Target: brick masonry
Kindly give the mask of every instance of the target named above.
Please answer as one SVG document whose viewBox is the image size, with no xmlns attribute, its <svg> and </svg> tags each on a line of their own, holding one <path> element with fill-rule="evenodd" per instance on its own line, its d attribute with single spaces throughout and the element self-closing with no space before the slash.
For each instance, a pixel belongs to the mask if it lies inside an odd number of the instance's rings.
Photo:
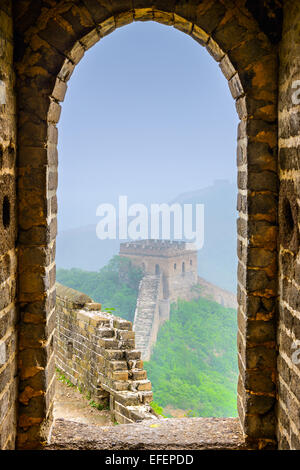
<svg viewBox="0 0 300 470">
<path fill-rule="evenodd" d="M 160 326 L 169 319 L 170 309 L 170 304 L 178 299 L 191 300 L 193 287 L 197 284 L 197 249 L 184 242 L 161 240 L 142 240 L 126 243 L 121 243 L 119 256 L 130 259 L 132 263 L 143 270 L 144 276 L 140 283 L 134 321 L 134 327 L 137 345 L 142 353 L 142 358 L 147 361 L 150 359 L 152 348 L 155 343 Z"/>
<path fill-rule="evenodd" d="M 17 374 L 16 370 L 17 364 L 17 341 L 16 326 L 17 320 L 16 297 L 17 259 L 15 246 L 16 242 L 16 112 L 14 88 L 15 84 L 15 76 L 13 66 L 13 27 L 11 6 L 10 2 L 1 2 L 0 7 L 0 449 L 13 449 L 15 444 L 16 426 Z"/>
<path fill-rule="evenodd" d="M 152 350 L 157 338 L 160 326 L 170 318 L 170 305 L 180 299 L 189 301 L 201 297 L 210 299 L 232 308 L 237 308 L 236 296 L 232 294 L 214 286 L 198 276 L 197 255 L 197 250 L 194 245 L 183 242 L 163 240 L 142 240 L 133 242 L 121 243 L 119 256 L 129 259 L 135 265 L 142 269 L 144 276 L 140 282 L 133 326 L 136 336 L 136 345 L 141 352 L 143 360 L 150 360 Z"/>
<path fill-rule="evenodd" d="M 143 361 L 149 361 L 151 356 L 152 348 L 156 341 L 160 325 L 169 318 L 170 305 L 168 300 L 163 300 L 162 274 L 145 274 L 140 283 L 139 288 L 137 302 L 135 312 L 133 327 L 135 334 L 137 347 L 141 352 Z M 163 303 L 164 309 L 161 313 L 161 304 Z M 162 313 L 166 314 L 162 319 Z"/>
<path fill-rule="evenodd" d="M 279 89 L 279 171 L 280 185 L 279 208 L 279 291 L 280 305 L 277 338 L 279 351 L 278 362 L 278 423 L 277 436 L 280 449 L 300 449 L 300 359 L 300 315 L 300 223 L 300 166 L 299 145 L 300 101 L 296 91 L 300 89 L 300 72 L 300 9 L 296 2 L 287 1 L 285 7 L 283 35 L 280 51 L 280 59 L 281 63 Z"/>
<path fill-rule="evenodd" d="M 191 289 L 198 282 L 197 254 L 197 250 L 195 246 L 191 244 L 183 242 L 163 240 L 140 240 L 135 242 L 121 243 L 119 255 L 130 259 L 133 264 L 143 269 L 146 274 L 154 275 L 161 274 L 162 280 L 162 299 L 169 300 L 170 303 L 177 301 L 178 297 L 188 300 L 192 298 Z"/>
<path fill-rule="evenodd" d="M 96 402 L 104 406 L 109 406 L 115 420 L 122 425 L 146 419 L 152 419 L 156 417 L 149 404 L 152 400 L 151 382 L 147 378 L 147 372 L 143 368 L 143 362 L 141 358 L 141 352 L 135 349 L 135 334 L 132 330 L 132 323 L 101 311 L 101 305 L 93 302 L 90 298 L 72 289 L 57 284 L 57 323 L 55 337 L 55 347 L 56 365 L 72 383 L 78 386 Z"/>
<path fill-rule="evenodd" d="M 37 448 L 43 445 L 51 422 L 55 371 L 53 340 L 55 320 L 55 264 L 57 161 L 57 124 L 68 81 L 86 50 L 117 28 L 135 21 L 154 20 L 178 29 L 193 38 L 215 58 L 228 82 L 240 118 L 237 154 L 238 180 L 238 325 L 238 348 L 240 375 L 238 394 L 239 417 L 246 438 L 262 447 L 278 445 L 282 448 L 299 448 L 299 368 L 292 360 L 290 343 L 298 338 L 299 299 L 299 132 L 297 104 L 291 103 L 292 81 L 299 79 L 299 4 L 291 0 L 271 2 L 251 2 L 244 0 L 200 0 L 193 3 L 158 0 L 112 1 L 108 4 L 98 0 L 2 0 L 0 8 L 0 101 L 6 95 L 6 102 L 0 105 L 0 176 L 1 180 L 0 217 L 0 345 L 5 344 L 5 359 L 0 369 L 0 384 L 4 373 L 4 388 L 0 389 L 1 448 L 12 448 L 17 433 L 17 448 Z M 17 429 L 15 425 L 16 398 L 18 403 Z M 16 348 L 16 322 L 18 326 L 18 352 Z M 18 386 L 16 391 L 16 353 Z M 16 294 L 18 302 L 17 311 L 14 304 Z"/>
</svg>

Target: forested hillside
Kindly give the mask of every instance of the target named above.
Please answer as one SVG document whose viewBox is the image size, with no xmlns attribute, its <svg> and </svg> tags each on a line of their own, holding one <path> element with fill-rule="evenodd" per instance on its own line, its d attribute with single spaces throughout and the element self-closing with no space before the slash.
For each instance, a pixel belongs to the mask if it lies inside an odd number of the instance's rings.
<svg viewBox="0 0 300 470">
<path fill-rule="evenodd" d="M 114 314 L 123 318 L 133 321 L 136 304 L 139 283 L 143 273 L 140 269 L 133 266 L 130 260 L 118 256 L 114 256 L 109 263 L 98 272 L 90 272 L 75 268 L 71 269 L 58 269 L 57 274 L 57 281 L 67 286 L 89 295 L 94 301 L 102 304 L 102 308 L 114 308 Z"/>
<path fill-rule="evenodd" d="M 228 417 L 237 415 L 236 403 L 237 367 L 236 335 L 237 331 L 235 310 L 226 308 L 214 302 L 203 299 L 190 302 L 182 301 L 172 306 L 170 320 L 164 324 L 159 333 L 150 361 L 145 365 L 154 390 L 154 401 L 164 408 L 168 405 L 175 409 L 185 410 L 190 416 L 217 417 Z"/>
</svg>

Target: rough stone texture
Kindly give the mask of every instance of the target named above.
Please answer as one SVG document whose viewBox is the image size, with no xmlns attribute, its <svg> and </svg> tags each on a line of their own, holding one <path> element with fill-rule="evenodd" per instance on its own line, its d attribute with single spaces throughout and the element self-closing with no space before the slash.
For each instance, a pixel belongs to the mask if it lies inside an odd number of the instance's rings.
<svg viewBox="0 0 300 470">
<path fill-rule="evenodd" d="M 1 448 L 13 448 L 16 431 L 18 448 L 37 448 L 43 444 L 51 421 L 54 386 L 54 365 L 53 334 L 55 322 L 55 263 L 57 160 L 57 123 L 60 113 L 59 102 L 63 100 L 67 89 L 67 82 L 86 49 L 117 28 L 135 21 L 155 20 L 178 29 L 193 38 L 215 58 L 228 82 L 240 120 L 238 132 L 237 164 L 238 168 L 238 251 L 239 257 L 238 280 L 239 327 L 238 340 L 240 376 L 238 395 L 239 414 L 245 436 L 262 448 L 278 438 L 280 448 L 299 448 L 299 366 L 291 361 L 291 341 L 299 338 L 299 143 L 298 106 L 291 102 L 293 80 L 299 80 L 299 23 L 300 7 L 296 1 L 286 0 L 282 10 L 280 1 L 256 2 L 249 0 L 206 0 L 191 2 L 135 0 L 131 2 L 113 0 L 108 4 L 98 0 L 2 0 L 0 8 L 0 80 L 6 84 L 7 103 L 0 106 L 0 178 L 1 182 L 0 221 L 0 324 L 7 332 L 0 331 L 0 346 L 7 339 L 6 349 L 11 359 L 0 368 L 5 389 L 0 394 Z M 18 428 L 15 427 L 15 380 L 9 379 L 15 376 L 15 325 L 16 266 L 18 270 L 17 296 L 19 304 L 18 395 Z M 15 131 L 14 72 L 16 76 L 17 110 L 17 135 Z M 15 205 L 18 214 L 17 263 L 15 247 L 16 234 Z M 279 327 L 277 332 L 277 306 L 278 294 L 280 303 Z M 12 50 L 14 46 L 15 70 L 12 66 Z M 12 4 L 13 2 L 14 40 L 12 33 Z M 18 179 L 14 172 L 17 155 Z M 278 203 L 278 175 L 280 180 L 280 195 Z M 283 18 L 283 35 L 281 40 L 281 19 Z M 280 356 L 276 362 L 277 342 Z M 280 244 L 277 243 L 278 221 Z M 278 260 L 280 279 L 278 291 Z"/>
<path fill-rule="evenodd" d="M 41 424 L 51 416 L 51 403 L 53 376 L 51 340 L 53 333 L 43 325 L 52 325 L 54 284 L 55 278 L 54 264 L 56 220 L 55 187 L 57 164 L 57 135 L 56 122 L 59 116 L 58 102 L 63 100 L 67 87 L 66 83 L 87 48 L 116 28 L 132 21 L 159 20 L 188 34 L 205 47 L 220 65 L 229 84 L 241 122 L 238 135 L 238 161 L 239 181 L 246 181 L 246 185 L 239 184 L 238 208 L 240 212 L 238 238 L 244 248 L 241 253 L 239 267 L 239 339 L 240 371 L 239 412 L 245 433 L 252 439 L 268 442 L 275 438 L 274 405 L 270 406 L 268 413 L 261 413 L 259 402 L 264 403 L 267 396 L 275 394 L 275 378 L 276 362 L 274 358 L 275 340 L 262 343 L 259 333 L 262 320 L 266 323 L 265 328 L 274 331 L 277 270 L 276 234 L 277 214 L 277 202 L 275 185 L 277 166 L 277 49 L 270 41 L 270 31 L 263 32 L 243 1 L 207 0 L 194 4 L 158 1 L 154 6 L 147 0 L 126 4 L 115 0 L 107 7 L 102 6 L 100 0 L 38 2 L 26 1 L 16 2 L 15 11 L 16 33 L 16 68 L 18 73 L 19 119 L 18 135 L 19 153 L 19 249 L 22 257 L 19 294 L 22 319 L 27 310 L 31 315 L 39 308 L 41 324 L 34 325 L 32 316 L 23 333 L 23 351 L 25 371 L 21 373 L 20 389 L 24 390 L 27 368 L 36 370 L 37 377 L 26 378 L 26 384 L 37 394 L 46 387 L 48 400 L 36 399 L 35 416 L 28 404 L 21 411 L 27 428 L 19 430 L 19 447 L 31 447 L 40 441 Z M 267 368 L 264 363 L 253 369 L 248 358 L 248 350 L 259 346 L 270 356 Z M 268 264 L 249 262 L 251 249 L 259 247 L 262 253 L 269 252 Z M 275 177 L 265 178 L 256 186 L 256 176 L 262 172 L 267 172 Z M 248 409 L 248 395 L 256 395 L 256 408 Z M 34 355 L 31 340 L 32 330 L 36 330 Z M 33 173 L 35 177 L 34 188 L 32 182 Z"/>
<path fill-rule="evenodd" d="M 280 58 L 281 62 L 279 90 L 279 168 L 280 186 L 279 209 L 279 242 L 280 246 L 279 259 L 280 274 L 279 281 L 280 310 L 277 337 L 279 351 L 278 362 L 278 419 L 277 436 L 280 449 L 300 449 L 300 364 L 297 360 L 300 356 L 300 254 L 299 250 L 300 234 L 300 164 L 299 151 L 300 147 L 299 132 L 299 96 L 300 82 L 294 84 L 295 80 L 300 80 L 300 9 L 298 4 L 289 0 L 285 2 L 284 14 L 283 37 L 280 49 Z"/>
<path fill-rule="evenodd" d="M 16 250 L 15 246 L 16 234 L 16 120 L 15 97 L 14 93 L 15 79 L 13 67 L 13 31 L 11 1 L 5 1 L 0 3 L 0 449 L 13 449 L 15 444 L 16 428 L 16 402 L 17 398 L 16 357 L 17 353 L 16 330 L 17 315 L 16 308 Z"/>
<path fill-rule="evenodd" d="M 162 274 L 145 274 L 140 283 L 139 288 L 134 320 L 133 329 L 135 333 L 137 350 L 141 351 L 142 359 L 146 361 L 150 361 L 151 349 L 156 342 L 159 326 L 163 323 L 160 313 L 160 305 L 162 297 Z M 167 307 L 165 313 L 164 320 L 168 320 L 170 306 L 167 299 L 165 303 Z"/>
<path fill-rule="evenodd" d="M 152 347 L 155 343 L 160 326 L 169 318 L 171 303 L 179 299 L 190 300 L 194 297 L 192 289 L 197 283 L 197 252 L 195 247 L 190 244 L 184 242 L 161 240 L 141 240 L 121 244 L 119 256 L 130 259 L 133 264 L 141 268 L 145 274 L 140 283 L 133 328 L 136 333 L 137 348 L 142 352 L 142 357 L 145 361 L 150 359 Z"/>
<path fill-rule="evenodd" d="M 133 328 L 136 334 L 137 349 L 141 351 L 143 360 L 150 360 L 152 348 L 155 344 L 160 326 L 170 317 L 170 304 L 180 299 L 188 301 L 203 297 L 233 308 L 237 308 L 236 296 L 213 285 L 198 276 L 197 257 L 196 247 L 189 243 L 163 240 L 143 240 L 133 242 L 121 243 L 119 256 L 130 259 L 133 264 L 143 269 L 144 275 L 140 283 L 135 313 Z"/>
<path fill-rule="evenodd" d="M 81 388 L 85 394 L 89 394 L 94 401 L 104 406 L 109 406 L 112 414 L 112 418 L 119 423 L 131 423 L 135 421 L 154 418 L 152 410 L 149 404 L 152 400 L 151 382 L 147 378 L 147 372 L 143 368 L 143 363 L 140 352 L 135 349 L 135 340 L 131 322 L 101 311 L 101 305 L 92 302 L 90 298 L 72 289 L 57 284 L 56 317 L 55 348 L 55 359 L 56 365 L 71 382 Z"/>
<path fill-rule="evenodd" d="M 70 384 L 63 381 L 58 372 L 57 373 L 57 379 L 55 387 L 55 391 L 53 413 L 53 419 L 64 419 L 90 425 L 105 426 L 109 426 L 114 425 L 111 414 L 109 409 L 104 409 L 100 410 L 94 406 L 91 406 L 91 402 L 87 395 L 80 393 L 79 389 L 75 386 L 70 386 Z"/>
<path fill-rule="evenodd" d="M 141 423 L 108 427 L 91 426 L 64 420 L 56 420 L 53 427 L 50 442 L 46 448 L 48 450 L 57 450 L 61 449 L 80 450 L 86 449 L 95 450 L 99 449 L 118 450 L 144 450 L 148 449 L 165 450 L 244 450 L 252 448 L 245 443 L 237 418 L 182 418 L 180 419 L 163 419 L 158 422 L 153 420 L 145 421 Z"/>
<path fill-rule="evenodd" d="M 161 274 L 163 286 L 162 299 L 169 300 L 170 303 L 176 302 L 179 297 L 183 299 L 189 300 L 193 297 L 191 291 L 193 286 L 197 283 L 198 277 L 197 272 L 197 250 L 195 246 L 191 244 L 183 242 L 163 240 L 141 240 L 133 242 L 121 243 L 119 255 L 130 259 L 132 263 L 142 268 L 146 274 L 154 275 Z"/>
<path fill-rule="evenodd" d="M 275 412 L 272 404 L 267 414 L 261 412 L 262 405 L 270 395 L 275 396 L 276 361 L 273 353 L 276 347 L 275 340 L 263 343 L 259 334 L 262 320 L 266 323 L 265 328 L 270 331 L 275 328 L 275 301 L 277 294 L 277 262 L 276 239 L 277 213 L 277 114 L 277 49 L 270 41 L 270 31 L 263 32 L 243 1 L 205 0 L 195 5 L 158 0 L 154 6 L 147 0 L 126 4 L 113 0 L 108 9 L 101 6 L 100 0 L 69 2 L 65 1 L 33 3 L 29 0 L 16 4 L 17 61 L 19 104 L 19 152 L 20 156 L 19 189 L 19 213 L 28 215 L 20 218 L 20 251 L 36 252 L 37 247 L 44 249 L 45 261 L 33 265 L 23 261 L 19 295 L 22 310 L 32 308 L 46 297 L 46 304 L 51 299 L 54 289 L 54 243 L 56 232 L 56 212 L 55 195 L 57 163 L 57 135 L 56 122 L 59 116 L 58 102 L 63 100 L 67 89 L 66 83 L 87 48 L 117 27 L 136 21 L 157 20 L 174 27 L 189 35 L 205 47 L 220 65 L 228 82 L 241 121 L 238 134 L 238 160 L 239 186 L 238 207 L 240 212 L 238 238 L 242 246 L 239 264 L 239 361 L 240 367 L 239 412 L 245 433 L 251 439 L 268 442 L 275 439 Z M 39 373 L 50 392 L 53 378 L 46 370 L 46 364 L 53 362 L 51 349 L 43 339 L 40 349 L 47 353 L 33 359 L 44 370 Z M 268 366 L 263 363 L 253 369 L 248 358 L 249 348 L 264 347 L 264 353 L 269 357 Z M 20 448 L 39 440 L 38 433 L 31 439 L 31 409 L 27 407 L 28 419 L 26 423 L 30 425 L 18 444 Z M 51 393 L 48 402 L 41 403 L 40 416 L 51 417 Z M 39 182 L 30 192 L 30 178 L 34 171 Z M 256 395 L 256 407 L 248 408 L 248 396 Z M 40 327 L 40 337 L 51 338 L 51 332 Z M 48 304 L 44 310 L 44 322 L 52 313 Z M 38 392 L 36 380 L 29 380 L 31 388 Z M 255 262 L 253 249 L 260 248 L 260 254 Z M 263 171 L 268 177 L 257 179 Z M 27 204 L 31 199 L 36 204 Z"/>
</svg>

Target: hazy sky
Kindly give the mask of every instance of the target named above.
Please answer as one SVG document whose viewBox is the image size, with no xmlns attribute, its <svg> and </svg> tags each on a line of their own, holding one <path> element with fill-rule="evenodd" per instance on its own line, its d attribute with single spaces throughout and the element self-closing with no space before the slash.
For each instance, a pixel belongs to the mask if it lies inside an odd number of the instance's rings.
<svg viewBox="0 0 300 470">
<path fill-rule="evenodd" d="M 62 114 L 59 124 L 59 230 L 94 223 L 97 206 L 102 203 L 116 203 L 118 195 L 127 195 L 130 203 L 167 203 L 181 193 L 198 189 L 212 184 L 215 179 L 236 180 L 236 139 L 238 118 L 227 83 L 217 64 L 204 48 L 187 35 L 173 28 L 152 22 L 132 24 L 117 30 L 92 47 L 77 66 L 68 84 L 68 91 L 62 107 Z"/>
</svg>

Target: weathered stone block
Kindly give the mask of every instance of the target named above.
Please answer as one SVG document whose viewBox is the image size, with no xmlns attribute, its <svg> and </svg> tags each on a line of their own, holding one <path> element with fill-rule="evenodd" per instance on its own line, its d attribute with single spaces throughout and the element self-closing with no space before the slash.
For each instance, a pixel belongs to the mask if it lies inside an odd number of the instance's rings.
<svg viewBox="0 0 300 470">
<path fill-rule="evenodd" d="M 193 26 L 194 25 L 190 22 L 181 17 L 176 14 L 174 14 L 174 27 L 187 34 L 191 34 Z"/>
<path fill-rule="evenodd" d="M 142 380 L 146 380 L 147 378 L 147 371 L 145 370 L 132 370 L 131 372 L 132 376 L 132 380 L 137 381 Z"/>
<path fill-rule="evenodd" d="M 114 328 L 121 330 L 127 330 L 131 331 L 132 329 L 132 323 L 126 320 L 120 319 L 121 318 L 116 318 L 113 320 L 113 324 Z"/>
<path fill-rule="evenodd" d="M 216 42 L 210 37 L 206 45 L 206 48 L 207 50 L 214 59 L 218 62 L 219 62 L 224 58 L 225 54 Z"/>
</svg>

